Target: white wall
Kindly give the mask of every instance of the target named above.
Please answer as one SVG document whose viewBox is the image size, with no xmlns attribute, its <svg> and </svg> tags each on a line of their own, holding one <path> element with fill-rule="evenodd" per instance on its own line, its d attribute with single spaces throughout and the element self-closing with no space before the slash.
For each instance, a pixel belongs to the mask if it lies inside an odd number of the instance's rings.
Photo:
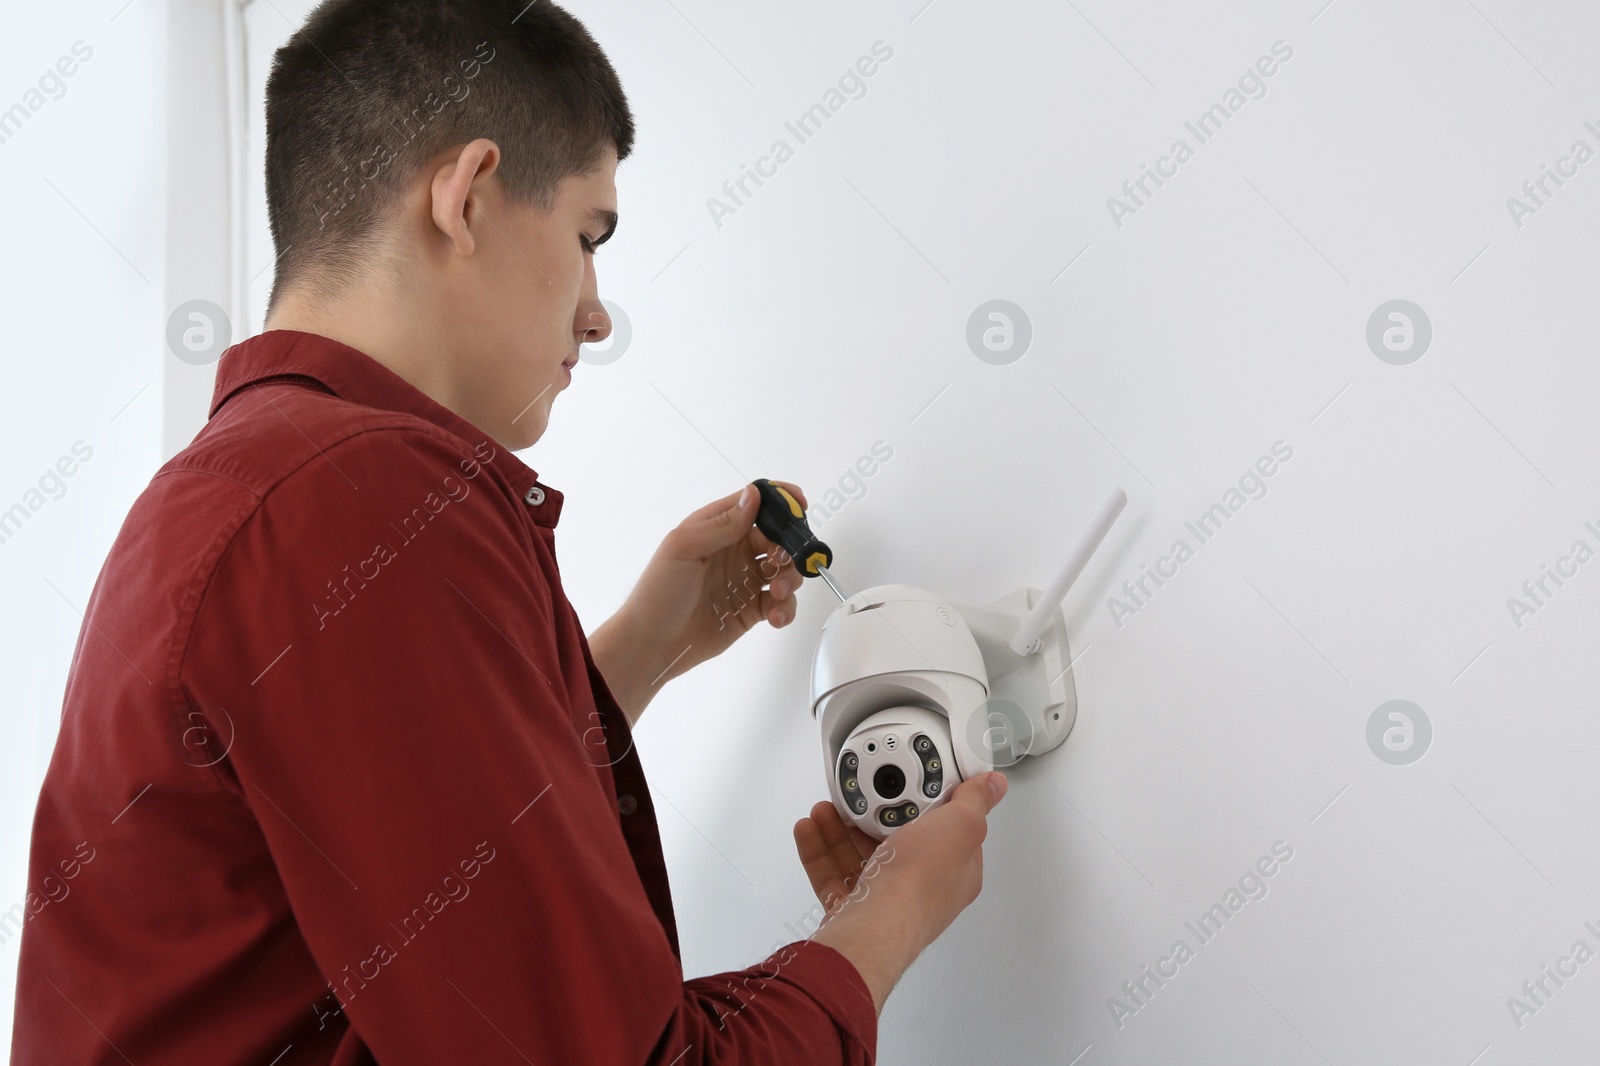
<svg viewBox="0 0 1600 1066">
<path fill-rule="evenodd" d="M 1600 149 L 1595 13 L 1573 4 L 1427 3 L 1036 4 L 574 4 L 618 66 L 640 121 L 639 146 L 619 175 L 623 224 L 599 258 L 603 294 L 627 311 L 634 339 L 615 363 L 581 366 L 531 464 L 570 496 L 559 536 L 568 591 L 591 629 L 617 605 L 665 530 L 697 506 L 758 475 L 798 481 L 816 501 L 881 439 L 895 454 L 823 528 L 852 583 L 912 582 L 972 604 L 1045 579 L 1109 486 L 1126 486 L 1130 508 L 1066 605 L 1078 661 L 1079 725 L 1062 750 L 1012 771 L 1013 789 L 991 823 L 984 894 L 903 980 L 883 1018 L 882 1062 L 1570 1062 L 1599 1035 L 1600 975 L 1586 965 L 1518 1028 L 1506 1001 L 1581 938 L 1600 949 L 1600 856 L 1587 843 L 1597 803 L 1592 651 L 1600 599 L 1587 565 L 1518 628 L 1506 601 L 1581 538 L 1600 548 L 1592 411 L 1600 162 L 1590 162 L 1518 227 L 1505 201 L 1580 138 Z M 790 629 L 760 632 L 663 693 L 638 730 L 659 808 L 690 973 L 743 967 L 787 939 L 812 906 L 789 828 L 825 790 L 806 690 L 814 639 L 833 597 L 817 583 Z M 1114 620 L 1106 600 L 1160 556 L 1278 440 L 1294 455 L 1135 615 Z M 1420 361 L 1391 366 L 1368 349 L 1368 316 L 1394 298 L 1425 308 L 1435 336 Z M 1381 762 L 1366 740 L 1373 711 L 1393 698 L 1414 701 L 1433 724 L 1431 747 L 1409 766 Z M 968 316 L 992 298 L 1020 305 L 1034 334 L 1025 357 L 997 367 L 968 350 Z M 808 144 L 784 129 L 879 40 L 894 53 Z M 1294 53 L 1208 144 L 1184 128 L 1280 40 Z M 1185 929 L 1281 840 L 1294 855 L 1208 944 Z M 1106 201 L 1180 137 L 1196 153 L 1120 227 Z M 1182 937 L 1196 954 L 1119 1029 L 1107 1002 Z M 250 6 L 251 100 L 259 100 L 270 54 L 310 4 Z M 706 202 L 781 137 L 795 156 L 719 226 Z M 42 421 L 36 466 L 86 417 L 81 384 L 67 408 Z M 61 250 L 76 221 L 66 215 L 49 229 L 74 278 L 99 262 L 93 242 Z M 272 258 L 257 191 L 246 255 L 253 272 Z M 36 59 L 79 32 L 39 33 Z M 249 287 L 256 329 L 271 273 Z M 61 268 L 34 273 L 39 293 L 60 289 Z"/>
<path fill-rule="evenodd" d="M 847 577 L 860 584 L 905 580 L 978 604 L 1046 576 L 1110 484 L 1127 486 L 1131 508 L 1067 606 L 1079 661 L 1080 723 L 1065 748 L 1017 772 L 989 839 L 985 894 L 904 980 L 884 1018 L 883 1061 L 1065 1063 L 1130 1062 L 1462 1062 L 1571 1062 L 1595 1038 L 1600 976 L 1583 972 L 1518 1030 L 1505 1002 L 1600 919 L 1596 850 L 1592 647 L 1600 595 L 1583 572 L 1518 630 L 1505 601 L 1600 519 L 1592 463 L 1598 162 L 1516 228 L 1504 201 L 1596 124 L 1595 14 L 1571 4 L 1310 4 L 868 5 L 587 5 L 640 111 L 641 148 L 623 170 L 623 229 L 600 258 L 609 298 L 628 308 L 637 339 L 623 360 L 579 374 L 539 465 L 578 496 L 566 529 L 567 579 L 582 606 L 601 614 L 628 586 L 614 560 L 643 557 L 671 519 L 749 476 L 787 476 L 817 497 L 880 437 L 896 456 L 825 529 Z M 665 825 L 690 963 L 708 969 L 745 963 L 809 903 L 786 830 L 824 788 L 805 702 L 810 650 L 832 595 L 815 586 L 792 630 L 761 635 L 664 697 L 641 729 L 652 778 L 679 810 Z M 1279 439 L 1295 449 L 1270 486 L 1120 629 L 1104 602 Z M 705 203 L 880 38 L 895 57 L 736 214 L 715 225 Z M 1135 216 L 1115 226 L 1105 202 L 1280 39 L 1294 56 Z M 1394 297 L 1418 302 L 1436 327 L 1432 349 L 1408 367 L 1381 363 L 1364 341 L 1368 315 Z M 994 297 L 1021 304 L 1035 329 L 1031 350 L 1009 367 L 979 362 L 963 340 L 970 312 Z M 1436 728 L 1428 755 L 1406 767 L 1382 763 L 1366 744 L 1368 717 L 1395 697 L 1417 702 Z M 1185 929 L 1280 839 L 1295 855 L 1213 943 L 1199 945 Z M 1106 1001 L 1182 936 L 1197 955 L 1119 1030 Z M 630 532 L 640 502 L 660 524 Z"/>
<path fill-rule="evenodd" d="M 0 427 L 0 513 L 20 504 L 27 511 L 19 526 L 0 526 L 0 670 L 8 682 L 0 762 L 0 1046 L 9 1049 L 19 937 L 5 915 L 18 915 L 27 892 L 27 850 L 38 792 L 55 740 L 68 668 L 94 579 L 129 507 L 162 460 L 164 330 L 167 316 L 166 15 L 165 0 L 116 1 L 81 5 L 11 5 L 0 44 L 0 113 L 21 105 L 13 126 L 0 126 L 0 199 L 7 205 L 0 273 L 4 407 Z"/>
</svg>

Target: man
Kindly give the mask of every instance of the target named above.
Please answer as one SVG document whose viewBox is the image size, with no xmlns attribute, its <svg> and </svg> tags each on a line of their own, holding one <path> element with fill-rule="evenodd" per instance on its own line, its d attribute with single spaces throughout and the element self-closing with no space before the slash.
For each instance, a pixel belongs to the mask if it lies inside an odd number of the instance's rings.
<svg viewBox="0 0 1600 1066">
<path fill-rule="evenodd" d="M 587 638 L 561 588 L 553 540 L 564 497 L 512 454 L 540 439 L 582 343 L 607 336 L 592 256 L 617 225 L 615 167 L 632 149 L 633 121 L 614 70 L 581 25 L 556 6 L 519 0 L 329 0 L 277 55 L 267 92 L 267 193 L 279 266 L 265 331 L 223 355 L 208 426 L 159 472 L 133 507 L 96 584 L 74 659 L 60 734 L 36 814 L 13 1051 L 15 1063 L 339 1063 L 871 1063 L 878 1011 L 899 975 L 979 892 L 985 817 L 1004 790 L 999 773 L 972 780 L 880 850 L 822 801 L 793 830 L 802 862 L 828 916 L 821 929 L 744 971 L 685 981 L 653 806 L 629 728 L 665 680 L 720 652 L 757 622 L 791 623 L 800 575 L 754 527 L 754 492 L 736 492 L 695 512 L 667 536 L 622 608 Z"/>
</svg>

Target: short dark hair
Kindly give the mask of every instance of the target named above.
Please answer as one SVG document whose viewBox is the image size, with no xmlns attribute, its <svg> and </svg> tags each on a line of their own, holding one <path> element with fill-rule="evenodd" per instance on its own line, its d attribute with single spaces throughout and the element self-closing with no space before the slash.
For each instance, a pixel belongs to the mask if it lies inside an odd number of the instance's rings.
<svg viewBox="0 0 1600 1066">
<path fill-rule="evenodd" d="M 327 292 L 342 289 L 382 245 L 379 225 L 395 206 L 400 190 L 436 154 L 479 137 L 492 138 L 501 149 L 498 177 L 515 201 L 550 210 L 561 180 L 598 167 L 608 145 L 624 160 L 633 148 L 634 124 L 620 81 L 602 49 L 574 16 L 545 0 L 326 0 L 311 12 L 305 25 L 276 52 L 266 88 L 265 180 L 270 228 L 278 258 L 269 310 L 288 283 L 313 275 Z"/>
</svg>

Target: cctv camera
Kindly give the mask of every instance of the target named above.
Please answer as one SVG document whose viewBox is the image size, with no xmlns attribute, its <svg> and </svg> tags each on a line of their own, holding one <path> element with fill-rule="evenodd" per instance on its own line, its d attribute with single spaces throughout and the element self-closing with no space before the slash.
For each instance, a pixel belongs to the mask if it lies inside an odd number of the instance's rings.
<svg viewBox="0 0 1600 1066">
<path fill-rule="evenodd" d="M 1119 488 L 1101 506 L 1089 528 L 1046 589 L 1020 588 L 985 607 L 956 604 L 922 588 L 897 584 L 869 588 L 845 599 L 823 624 L 812 668 L 811 707 L 819 725 L 831 799 L 844 819 L 880 841 L 939 805 L 962 780 L 1054 749 L 1066 739 L 1076 719 L 1077 705 L 1062 600 L 1128 501 Z"/>
<path fill-rule="evenodd" d="M 819 720 L 832 800 L 844 818 L 878 840 L 937 806 L 960 781 L 994 768 L 982 747 L 988 682 L 982 652 L 957 607 L 935 594 L 906 585 L 886 585 L 866 590 L 845 601 L 824 624 L 813 668 L 813 710 Z"/>
</svg>

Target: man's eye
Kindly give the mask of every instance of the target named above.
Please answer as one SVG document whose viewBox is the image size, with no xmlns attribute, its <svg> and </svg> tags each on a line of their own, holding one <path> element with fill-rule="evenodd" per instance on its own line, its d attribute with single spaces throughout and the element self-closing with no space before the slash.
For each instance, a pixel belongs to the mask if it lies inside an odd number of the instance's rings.
<svg viewBox="0 0 1600 1066">
<path fill-rule="evenodd" d="M 584 252 L 592 255 L 597 253 L 597 246 L 586 236 L 580 235 L 580 242 Z"/>
</svg>

